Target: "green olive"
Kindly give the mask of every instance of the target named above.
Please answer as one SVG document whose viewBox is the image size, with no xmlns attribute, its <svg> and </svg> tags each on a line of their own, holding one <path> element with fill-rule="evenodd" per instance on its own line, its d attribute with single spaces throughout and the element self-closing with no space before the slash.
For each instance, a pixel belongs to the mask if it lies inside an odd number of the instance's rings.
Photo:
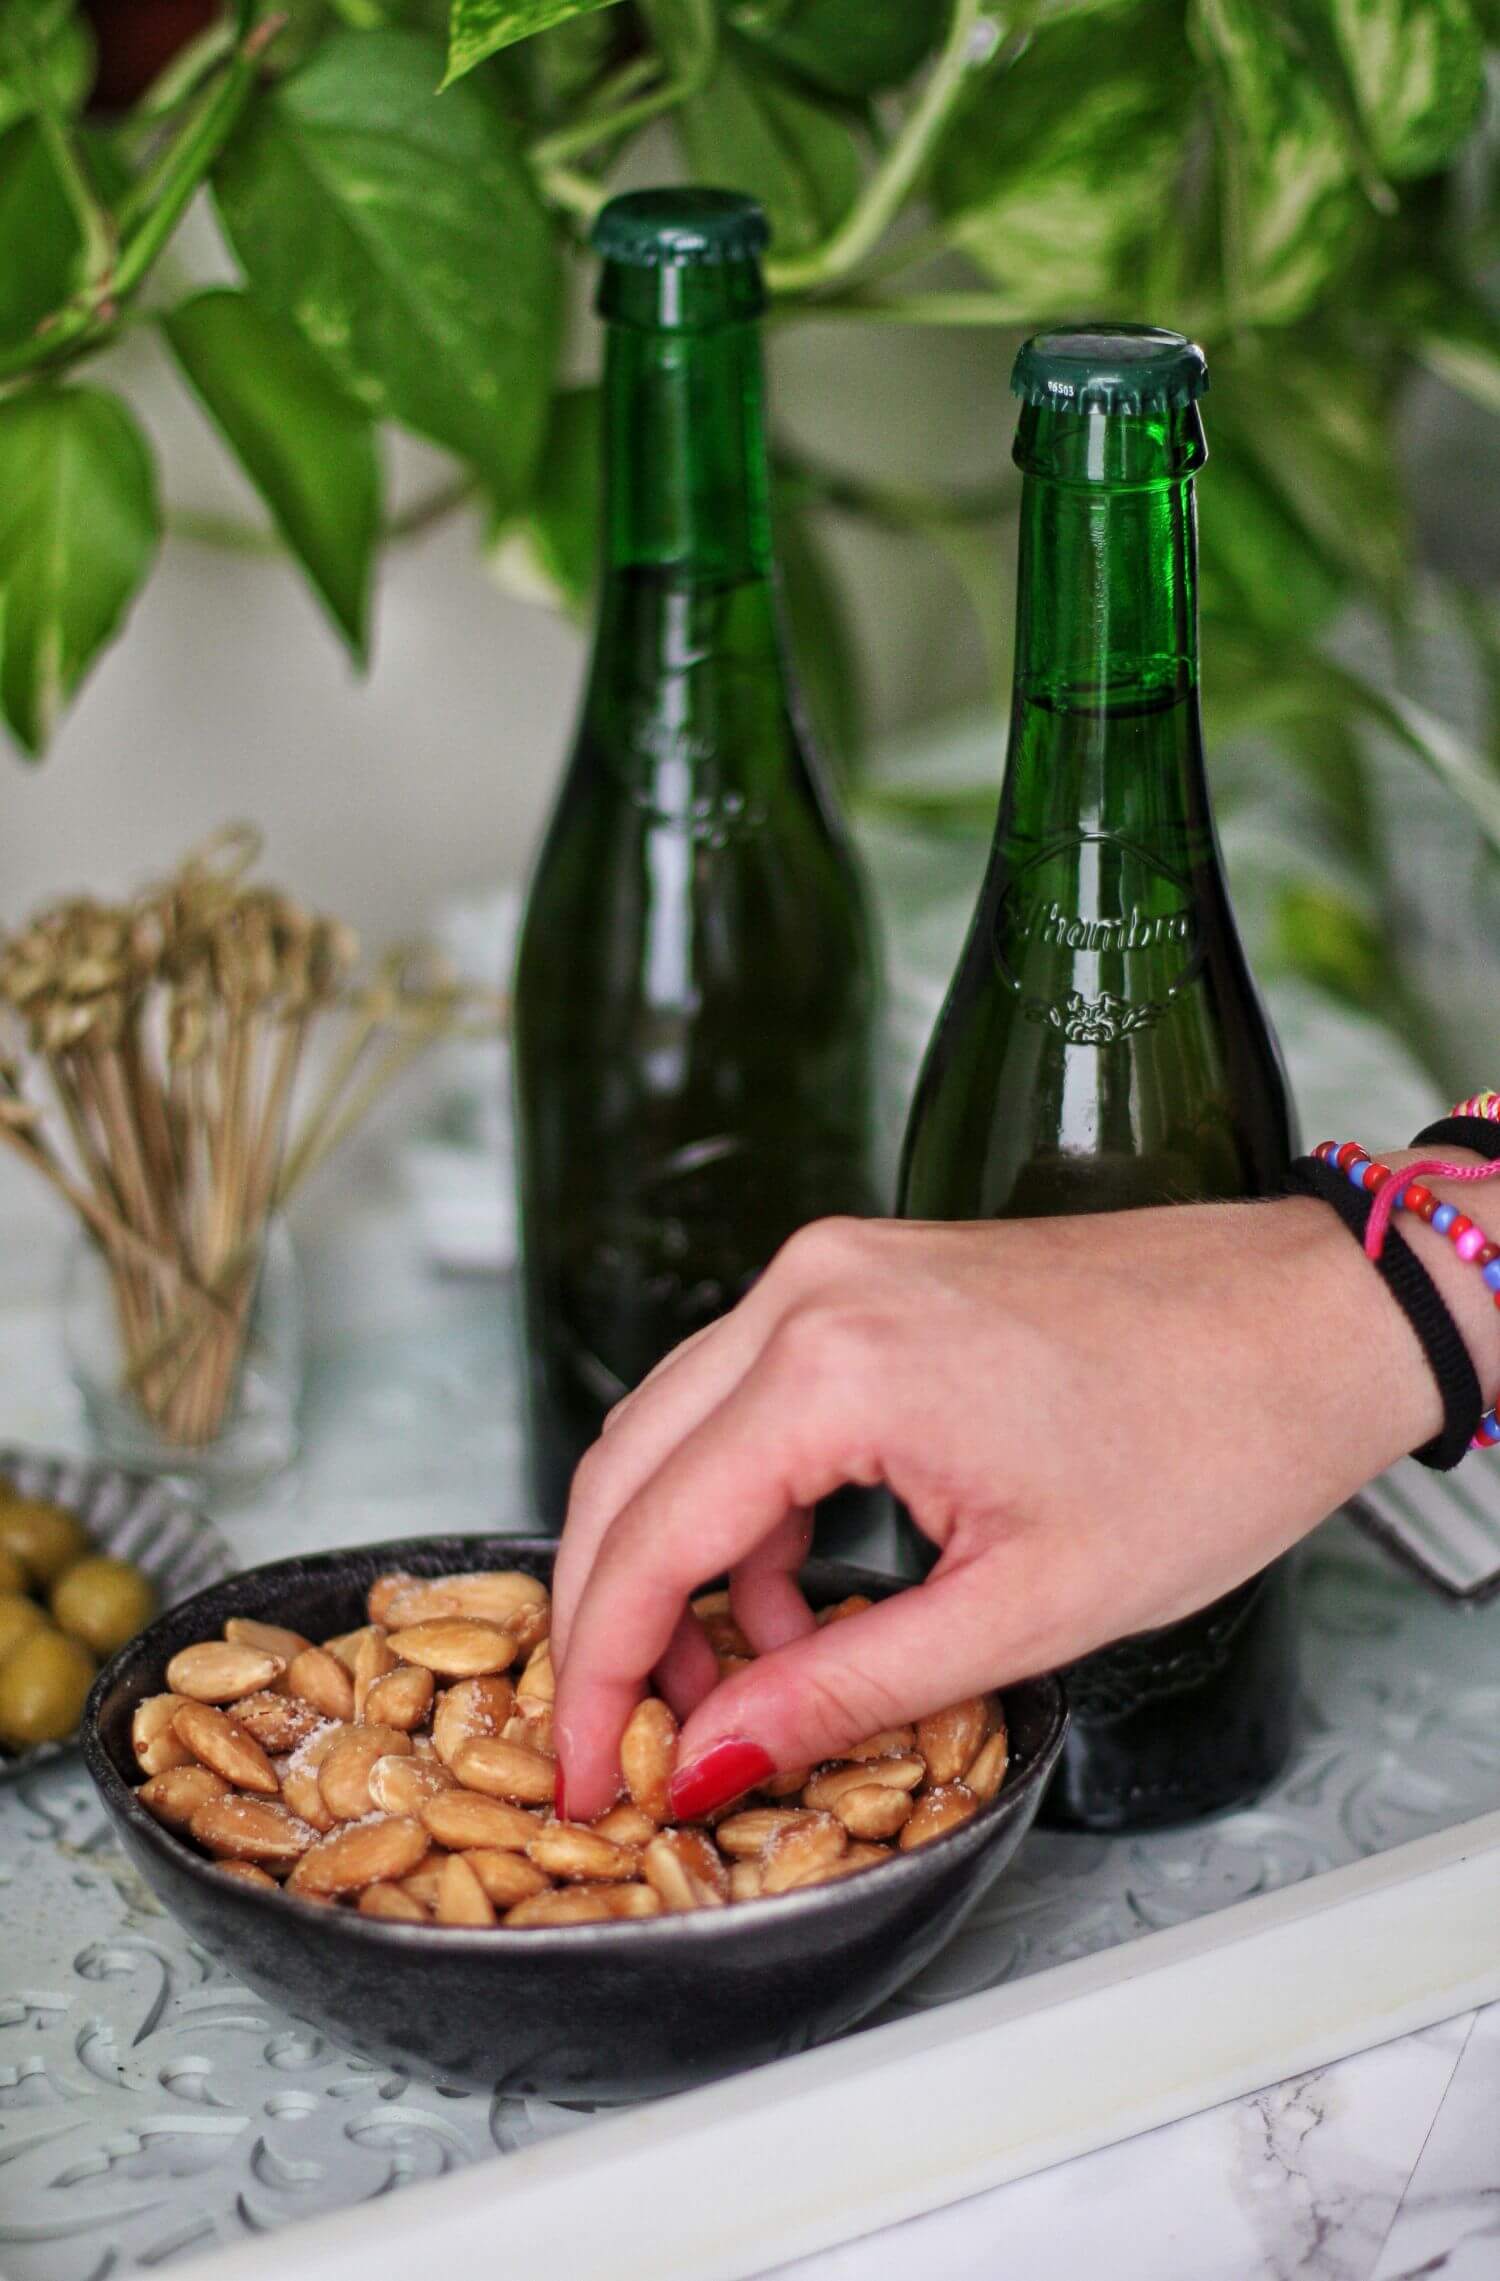
<svg viewBox="0 0 1500 2281">
<path fill-rule="evenodd" d="M 34 1586 L 45 1588 L 51 1585 L 67 1568 L 91 1549 L 88 1536 L 76 1516 L 60 1507 L 42 1500 L 17 1500 L 0 1503 L 0 1545 L 23 1564 Z"/>
<path fill-rule="evenodd" d="M 80 1641 L 100 1658 L 110 1655 L 143 1628 L 155 1612 L 156 1596 L 151 1583 L 132 1565 L 107 1555 L 91 1555 L 76 1562 L 54 1583 L 50 1603 L 53 1616 L 61 1630 Z"/>
<path fill-rule="evenodd" d="M 96 1669 L 87 1651 L 77 1642 L 46 1625 L 21 1641 L 0 1667 L 0 1742 L 17 1751 L 45 1742 L 63 1740 L 75 1731 Z"/>
<path fill-rule="evenodd" d="M 22 1592 L 0 1592 L 0 1665 L 4 1662 L 14 1648 L 22 1639 L 40 1628 L 46 1628 L 46 1616 L 41 1607 Z"/>
<path fill-rule="evenodd" d="M 18 1594 L 27 1591 L 28 1577 L 24 1564 L 14 1553 L 0 1544 L 0 1594 Z"/>
</svg>

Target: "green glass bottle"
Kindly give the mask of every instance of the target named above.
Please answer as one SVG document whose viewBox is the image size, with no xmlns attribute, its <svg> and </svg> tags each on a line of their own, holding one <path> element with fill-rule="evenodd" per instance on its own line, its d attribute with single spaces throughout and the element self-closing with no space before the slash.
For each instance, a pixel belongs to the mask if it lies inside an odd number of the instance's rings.
<svg viewBox="0 0 1500 2281">
<path fill-rule="evenodd" d="M 1202 353 L 1184 337 L 1150 328 L 1090 326 L 1040 335 L 1021 349 L 1012 383 L 1023 402 L 1014 456 L 1023 473 L 1017 636 L 1008 756 L 992 853 L 971 930 L 924 1065 L 907 1129 L 900 1184 L 903 1215 L 939 1219 L 1040 1216 L 1276 1193 L 1293 1153 L 1292 1119 L 1278 1052 L 1235 929 L 1204 776 L 1198 684 L 1194 474 L 1207 457 L 1197 400 L 1207 385 Z M 1194 1618 L 1095 1654 L 1068 1674 L 1074 1724 L 1048 1805 L 1052 1820 L 1095 1830 L 1141 1828 L 1189 1818 L 1256 1795 L 1277 1772 L 1290 1748 L 1294 1679 L 1290 1570 L 1281 1563 Z"/>
<path fill-rule="evenodd" d="M 514 1006 L 514 1064 L 533 1485 L 542 1523 L 560 1524 L 573 1470 L 609 1407 L 677 1343 L 733 1305 L 788 1235 L 812 1218 L 878 1208 L 870 1166 L 877 962 L 864 889 L 798 708 L 778 624 L 758 325 L 766 221 L 751 199 L 692 188 L 625 195 L 603 209 L 594 234 L 603 263 L 597 306 L 606 321 L 604 563 L 592 660 L 571 760 L 531 886 L 519 949 Z"/>
</svg>

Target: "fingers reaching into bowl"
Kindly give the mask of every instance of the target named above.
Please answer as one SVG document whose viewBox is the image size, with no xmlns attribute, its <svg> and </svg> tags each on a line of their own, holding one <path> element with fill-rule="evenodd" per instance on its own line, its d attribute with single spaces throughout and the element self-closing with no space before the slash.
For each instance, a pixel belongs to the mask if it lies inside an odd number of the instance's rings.
<svg viewBox="0 0 1500 2281">
<path fill-rule="evenodd" d="M 820 1222 L 792 1239 L 739 1307 L 671 1357 L 621 1406 L 578 1472 L 556 1571 L 557 1740 L 570 1810 L 591 1816 L 614 1796 L 621 1729 L 652 1672 L 683 1720 L 674 1807 L 707 1813 L 769 1772 L 818 1763 L 874 1731 L 1072 1660 L 1111 1640 L 1186 1616 L 1251 1576 L 1431 1428 L 1432 1389 L 1413 1368 L 1407 1334 L 1331 1216 L 1307 1199 L 1249 1206 L 1186 1206 L 1010 1225 Z M 814 1504 L 846 1483 L 889 1485 L 940 1554 L 928 1581 L 831 1629 L 815 1626 L 796 1584 Z M 747 1668 L 717 1659 L 689 1607 L 697 1588 L 727 1572 L 731 1611 L 758 1658 Z"/>
</svg>

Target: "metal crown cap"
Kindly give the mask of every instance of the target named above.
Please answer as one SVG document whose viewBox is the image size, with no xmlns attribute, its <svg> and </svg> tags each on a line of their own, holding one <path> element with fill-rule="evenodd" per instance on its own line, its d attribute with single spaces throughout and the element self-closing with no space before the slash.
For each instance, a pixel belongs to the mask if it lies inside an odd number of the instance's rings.
<svg viewBox="0 0 1500 2281">
<path fill-rule="evenodd" d="M 593 226 L 591 243 L 603 259 L 648 268 L 756 260 L 769 245 L 770 231 L 764 211 L 757 201 L 741 193 L 704 187 L 650 189 L 616 196 L 602 208 Z"/>
<path fill-rule="evenodd" d="M 1038 334 L 1022 344 L 1012 371 L 1011 391 L 1031 406 L 1090 413 L 1142 415 L 1191 405 L 1209 386 L 1205 356 L 1198 345 L 1180 333 L 1143 325 L 1083 323 Z"/>
</svg>

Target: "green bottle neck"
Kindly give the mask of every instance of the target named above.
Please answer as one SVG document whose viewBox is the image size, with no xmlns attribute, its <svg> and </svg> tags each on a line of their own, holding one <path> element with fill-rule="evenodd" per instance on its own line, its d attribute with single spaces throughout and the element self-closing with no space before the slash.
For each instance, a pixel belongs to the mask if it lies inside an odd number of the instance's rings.
<svg viewBox="0 0 1500 2281">
<path fill-rule="evenodd" d="M 650 329 L 627 323 L 611 323 L 607 340 L 604 391 L 606 496 L 604 573 L 607 605 L 610 584 L 620 572 L 647 572 L 688 583 L 726 584 L 768 578 L 771 570 L 770 487 L 759 332 L 754 322 L 738 320 L 694 331 Z"/>
<path fill-rule="evenodd" d="M 1028 406 L 1022 416 L 1014 456 L 1023 470 L 1015 675 L 1016 700 L 1056 712 L 1131 713 L 1190 700 L 1198 684 L 1197 567 L 1193 475 L 1206 456 L 1199 417 L 1192 406 L 1157 416 L 1120 417 Z"/>
</svg>

